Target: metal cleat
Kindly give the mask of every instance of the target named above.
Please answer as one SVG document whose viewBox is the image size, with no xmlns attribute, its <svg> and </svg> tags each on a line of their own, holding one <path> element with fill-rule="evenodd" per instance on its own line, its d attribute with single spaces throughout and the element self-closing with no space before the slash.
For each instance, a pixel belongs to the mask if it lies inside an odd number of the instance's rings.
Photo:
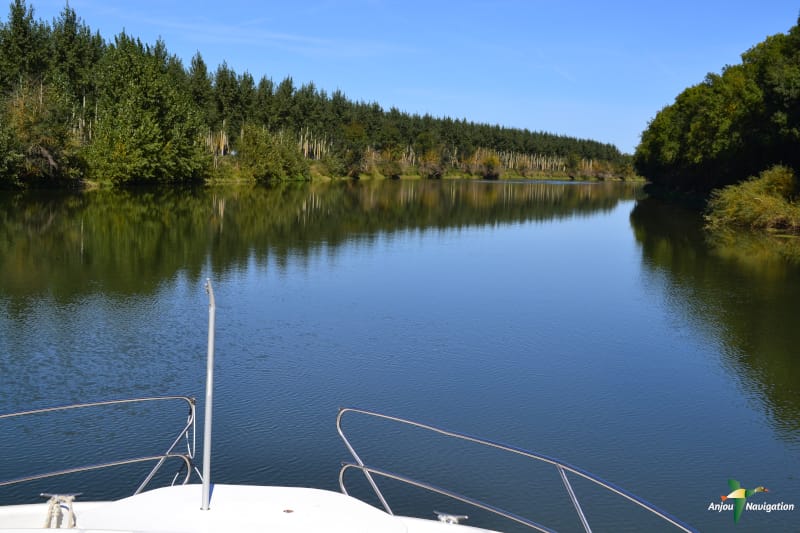
<svg viewBox="0 0 800 533">
<path fill-rule="evenodd" d="M 459 524 L 461 520 L 467 520 L 469 515 L 456 515 L 435 511 L 433 512 L 437 515 L 439 521 L 444 523 L 451 524 Z"/>
</svg>

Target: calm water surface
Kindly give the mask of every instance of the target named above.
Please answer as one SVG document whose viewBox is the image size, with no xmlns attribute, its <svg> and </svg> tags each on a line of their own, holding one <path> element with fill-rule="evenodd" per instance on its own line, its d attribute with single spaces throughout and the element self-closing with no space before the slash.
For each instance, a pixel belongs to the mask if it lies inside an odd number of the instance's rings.
<svg viewBox="0 0 800 533">
<path fill-rule="evenodd" d="M 207 309 L 203 280 L 212 278 L 218 302 L 214 467 L 216 482 L 303 485 L 337 490 L 338 467 L 348 456 L 334 429 L 338 406 L 358 406 L 425 421 L 562 458 L 630 490 L 704 531 L 797 531 L 800 520 L 800 336 L 796 315 L 800 294 L 800 269 L 787 255 L 755 241 L 706 241 L 698 216 L 648 199 L 635 186 L 616 184 L 443 182 L 340 183 L 276 188 L 86 193 L 80 196 L 0 194 L 0 413 L 81 401 L 161 394 L 203 395 Z M 563 531 L 581 530 L 554 470 L 354 418 L 348 426 L 365 461 L 456 488 Z M 0 423 L 0 479 L 98 460 L 156 453 L 185 416 L 182 408 L 128 410 Z M 36 502 L 40 491 L 84 491 L 86 499 L 128 495 L 135 487 L 119 472 L 0 488 L 0 503 Z M 660 523 L 576 480 L 575 485 L 595 531 L 658 530 Z M 752 501 L 795 504 L 795 512 L 746 512 L 734 527 L 732 513 L 707 510 L 727 489 L 728 478 L 771 490 Z M 434 509 L 471 514 L 471 524 L 518 530 L 459 506 L 386 484 L 395 511 L 429 517 Z M 355 474 L 350 481 L 356 493 L 368 494 Z"/>
</svg>

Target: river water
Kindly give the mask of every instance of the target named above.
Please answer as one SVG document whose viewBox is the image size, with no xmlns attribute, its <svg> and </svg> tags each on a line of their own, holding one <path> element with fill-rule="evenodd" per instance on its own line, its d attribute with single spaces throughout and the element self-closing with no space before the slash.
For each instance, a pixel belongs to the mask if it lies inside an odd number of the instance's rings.
<svg viewBox="0 0 800 533">
<path fill-rule="evenodd" d="M 800 328 L 797 321 L 800 275 L 792 238 L 766 245 L 760 240 L 704 235 L 700 215 L 647 198 L 637 185 L 615 183 L 419 181 L 367 181 L 261 187 L 0 195 L 0 413 L 84 401 L 166 394 L 204 395 L 207 307 L 203 283 L 211 278 L 217 298 L 214 482 L 300 485 L 338 490 L 338 465 L 350 457 L 335 432 L 337 407 L 355 406 L 428 422 L 561 458 L 631 491 L 705 532 L 734 528 L 732 512 L 710 510 L 735 478 L 745 487 L 766 486 L 770 492 L 752 496 L 753 503 L 794 504 L 796 511 L 745 511 L 735 531 L 796 531 L 800 520 Z M 353 417 L 347 426 L 364 461 L 489 500 L 562 532 L 581 529 L 555 469 Z M 0 479 L 116 458 L 161 453 L 186 413 L 179 407 L 103 410 L 94 415 L 37 416 L 30 420 L 0 420 Z M 126 496 L 139 484 L 118 470 L 0 488 L 0 504 L 38 501 L 39 491 L 85 492 L 83 499 Z M 573 483 L 595 531 L 660 530 L 661 522 L 577 479 Z M 385 483 L 393 510 L 431 518 L 433 509 L 472 515 L 468 523 L 513 531 L 522 529 L 419 491 Z M 346 478 L 356 493 L 374 502 L 358 475 Z"/>
</svg>

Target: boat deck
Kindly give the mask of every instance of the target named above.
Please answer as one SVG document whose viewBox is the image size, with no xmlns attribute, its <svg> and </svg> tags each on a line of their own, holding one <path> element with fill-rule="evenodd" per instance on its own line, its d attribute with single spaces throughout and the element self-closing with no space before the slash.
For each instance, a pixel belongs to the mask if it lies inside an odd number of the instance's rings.
<svg viewBox="0 0 800 533">
<path fill-rule="evenodd" d="M 71 531 L 86 532 L 110 531 L 118 532 L 167 533 L 251 531 L 291 532 L 406 533 L 430 533 L 445 532 L 484 533 L 488 530 L 430 520 L 393 516 L 354 498 L 335 492 L 308 488 L 234 485 L 216 484 L 213 488 L 209 510 L 201 510 L 201 485 L 192 484 L 157 489 L 112 502 L 75 502 L 76 528 Z M 47 503 L 40 504 L 0 507 L 0 529 L 14 531 L 29 531 L 33 528 L 41 528 L 47 516 Z"/>
</svg>

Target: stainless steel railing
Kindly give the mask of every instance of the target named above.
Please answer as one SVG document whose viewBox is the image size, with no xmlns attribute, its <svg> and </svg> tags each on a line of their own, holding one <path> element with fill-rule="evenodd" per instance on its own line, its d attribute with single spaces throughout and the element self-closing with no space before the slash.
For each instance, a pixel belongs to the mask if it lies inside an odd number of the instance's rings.
<svg viewBox="0 0 800 533">
<path fill-rule="evenodd" d="M 557 470 L 578 516 L 586 532 L 591 533 L 591 528 L 568 478 L 568 473 L 582 477 L 640 506 L 681 530 L 690 533 L 695 532 L 695 529 L 641 498 L 580 468 L 571 465 L 558 459 L 512 446 L 448 430 L 431 425 L 371 411 L 354 408 L 340 408 L 337 418 L 337 430 L 345 445 L 356 463 L 344 463 L 339 474 L 340 489 L 344 494 L 348 494 L 344 481 L 344 473 L 351 469 L 361 470 L 384 508 L 390 514 L 394 514 L 377 485 L 373 475 L 395 480 L 448 497 L 487 511 L 539 531 L 549 533 L 553 530 L 526 518 L 489 504 L 419 480 L 365 465 L 344 433 L 342 426 L 342 418 L 347 413 L 354 413 L 385 420 L 429 431 L 443 436 L 473 443 L 553 465 Z"/>
<path fill-rule="evenodd" d="M 0 480 L 0 487 L 47 478 L 131 464 L 156 461 L 155 465 L 140 484 L 134 494 L 140 493 L 150 482 L 167 460 L 174 459 L 181 459 L 185 468 L 185 477 L 181 483 L 186 484 L 189 480 L 193 470 L 197 472 L 193 462 L 196 448 L 196 403 L 194 398 L 183 396 L 160 396 L 104 401 L 76 404 L 17 412 L 5 414 L 0 414 L 0 420 L 32 415 L 59 412 L 78 409 L 148 402 L 177 401 L 183 401 L 187 404 L 188 410 L 187 421 L 164 453 L 157 455 L 138 457 L 76 467 L 41 473 L 5 480 Z M 186 451 L 182 453 L 174 453 L 180 442 L 186 442 Z M 173 485 L 178 481 L 181 471 L 175 474 L 172 481 Z"/>
</svg>

